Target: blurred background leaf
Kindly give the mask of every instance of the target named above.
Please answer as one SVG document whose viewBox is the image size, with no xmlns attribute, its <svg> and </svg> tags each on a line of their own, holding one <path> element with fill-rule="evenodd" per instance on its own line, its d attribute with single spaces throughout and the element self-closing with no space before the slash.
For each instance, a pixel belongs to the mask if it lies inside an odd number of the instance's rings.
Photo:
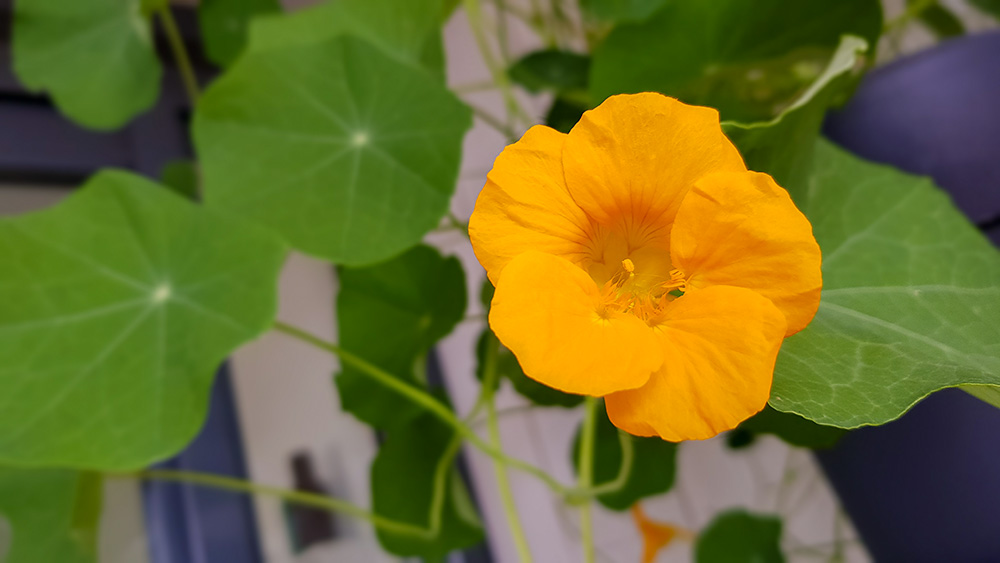
<svg viewBox="0 0 1000 563">
<path fill-rule="evenodd" d="M 135 469 L 178 452 L 188 443 L 205 419 L 208 399 L 216 369 L 232 350 L 269 329 L 275 313 L 276 280 L 287 251 L 273 235 L 194 204 L 143 178 L 122 171 L 104 171 L 56 207 L 0 222 L 0 343 L 5 390 L 0 399 L 0 459 L 18 465 L 52 465 L 121 470 Z"/>
<path fill-rule="evenodd" d="M 363 268 L 339 268 L 340 289 L 337 299 L 337 318 L 341 347 L 415 386 L 426 387 L 427 355 L 434 343 L 451 332 L 464 315 L 467 299 L 464 271 L 456 257 L 443 258 L 434 248 L 421 245 L 390 261 Z M 398 426 L 417 416 L 423 410 L 408 399 L 374 381 L 346 365 L 335 379 L 343 409 L 372 426 L 382 428 Z"/>
<path fill-rule="evenodd" d="M 298 44 L 246 53 L 202 96 L 195 115 L 194 138 L 201 164 L 205 204 L 222 208 L 274 229 L 299 250 L 337 263 L 364 265 L 387 259 L 416 244 L 446 214 L 460 164 L 462 138 L 472 122 L 469 109 L 430 75 L 391 58 L 371 44 L 348 35 L 317 43 Z"/>
<path fill-rule="evenodd" d="M 599 21 L 613 23 L 645 20 L 669 0 L 580 0 L 579 4 L 585 16 Z"/>
<path fill-rule="evenodd" d="M 750 439 L 759 434 L 772 434 L 791 445 L 804 448 L 817 449 L 826 449 L 834 446 L 847 431 L 838 427 L 820 425 L 795 414 L 780 412 L 767 405 L 761 412 L 740 424 L 735 433 L 745 432 L 750 434 Z"/>
<path fill-rule="evenodd" d="M 695 546 L 695 562 L 702 563 L 783 563 L 785 559 L 780 548 L 782 521 L 775 516 L 753 514 L 742 510 L 733 510 L 717 515 L 709 525 L 699 534 Z"/>
<path fill-rule="evenodd" d="M 379 542 L 388 552 L 402 556 L 418 556 L 432 560 L 443 557 L 454 550 L 475 545 L 483 540 L 483 529 L 468 491 L 455 467 L 454 460 L 460 443 L 453 429 L 429 414 L 424 414 L 405 425 L 391 429 L 371 468 L 372 503 L 374 511 L 383 517 L 412 524 L 424 528 L 432 527 L 433 502 L 438 472 L 443 466 L 443 503 L 437 535 L 427 539 L 376 529 Z"/>
<path fill-rule="evenodd" d="M 665 441 L 657 437 L 643 438 L 621 432 L 610 422 L 602 403 L 597 416 L 592 478 L 597 486 L 614 481 L 617 477 L 623 461 L 622 440 L 629 441 L 632 446 L 632 464 L 620 489 L 597 496 L 597 500 L 607 508 L 618 511 L 624 511 L 643 498 L 659 495 L 670 490 L 675 481 L 677 444 Z M 575 472 L 579 470 L 580 428 L 574 438 L 571 456 Z"/>
<path fill-rule="evenodd" d="M 0 522 L 0 561 L 7 563 L 97 563 L 98 528 L 102 506 L 102 478 L 98 474 L 59 469 L 22 469 L 0 468 L 0 520 L 5 520 L 10 527 L 10 545 L 4 545 L 3 526 Z"/>
<path fill-rule="evenodd" d="M 873 45 L 878 40 L 882 24 L 881 4 L 876 0 L 819 0 L 808 2 L 721 0 L 710 2 L 668 0 L 663 7 L 643 23 L 617 26 L 594 52 L 590 83 L 592 102 L 598 103 L 613 94 L 657 91 L 689 103 L 716 107 L 724 119 L 748 122 L 767 120 L 779 114 L 818 77 L 844 33 L 860 36 Z"/>
<path fill-rule="evenodd" d="M 198 187 L 199 181 L 197 167 L 194 161 L 188 160 L 176 160 L 168 163 L 162 168 L 160 175 L 160 181 L 163 185 L 185 198 L 194 201 L 198 200 Z"/>
<path fill-rule="evenodd" d="M 209 60 L 222 67 L 228 66 L 244 48 L 247 38 L 250 21 L 258 15 L 281 12 L 280 0 L 201 0 L 198 5 L 198 18 L 205 55 Z"/>
<path fill-rule="evenodd" d="M 945 387 L 967 384 L 1000 385 L 1000 263 L 998 251 L 928 179 L 908 175 L 892 168 L 863 161 L 824 141 L 817 145 L 813 175 L 807 186 L 792 192 L 793 198 L 812 223 L 815 235 L 823 251 L 824 290 L 818 314 L 808 328 L 786 340 L 778 357 L 770 404 L 778 410 L 796 413 L 820 423 L 848 428 L 869 424 L 881 424 L 895 419 L 928 394 Z"/>
<path fill-rule="evenodd" d="M 158 97 L 162 72 L 154 47 L 150 15 L 140 0 L 17 0 L 14 4 L 13 27 L 13 67 L 19 79 L 29 90 L 47 92 L 63 114 L 80 125 L 96 129 L 115 129 L 151 107 Z"/>
</svg>

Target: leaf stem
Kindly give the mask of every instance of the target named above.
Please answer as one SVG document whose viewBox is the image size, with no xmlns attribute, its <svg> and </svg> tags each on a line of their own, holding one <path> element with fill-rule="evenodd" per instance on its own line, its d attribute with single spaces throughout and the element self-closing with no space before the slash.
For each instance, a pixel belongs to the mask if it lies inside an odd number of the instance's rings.
<svg viewBox="0 0 1000 563">
<path fill-rule="evenodd" d="M 592 487 L 588 491 L 594 496 L 609 493 L 616 492 L 622 489 L 628 480 L 634 460 L 634 445 L 631 436 L 625 432 L 618 430 L 618 436 L 622 454 L 622 461 L 617 475 L 613 480 Z"/>
<path fill-rule="evenodd" d="M 578 466 L 578 486 L 580 490 L 591 489 L 593 476 L 593 463 L 596 426 L 597 398 L 587 396 L 585 402 L 585 411 L 580 444 Z M 591 502 L 589 498 L 580 503 L 580 519 L 581 537 L 585 563 L 594 563 L 595 559 Z"/>
<path fill-rule="evenodd" d="M 491 445 L 502 451 L 498 420 L 495 403 L 495 388 L 498 376 L 497 369 L 497 362 L 499 347 L 499 341 L 495 338 L 490 338 L 485 352 L 482 391 L 487 412 L 487 416 Z M 506 518 L 521 562 L 530 563 L 532 559 L 510 487 L 505 465 L 499 459 L 494 459 L 493 463 L 499 492 L 501 497 Z"/>
<path fill-rule="evenodd" d="M 424 407 L 432 414 L 455 429 L 461 436 L 482 452 L 514 468 L 532 475 L 541 480 L 557 494 L 565 497 L 571 490 L 544 471 L 522 460 L 511 457 L 486 442 L 469 426 L 464 422 L 448 407 L 430 394 L 399 379 L 378 367 L 330 342 L 325 341 L 301 329 L 276 320 L 273 325 L 274 329 L 338 356 L 341 361 L 385 386 L 403 395 L 415 403 Z"/>
<path fill-rule="evenodd" d="M 268 486 L 244 480 L 223 476 L 203 473 L 162 469 L 152 469 L 138 472 L 132 475 L 141 479 L 187 483 L 248 494 L 258 494 L 277 497 L 287 502 L 345 514 L 369 522 L 376 527 L 393 533 L 424 538 L 433 538 L 436 534 L 433 529 L 427 529 L 407 523 L 391 520 L 346 501 L 323 495 Z M 436 524 L 440 527 L 440 515 L 437 515 Z M 435 488 L 443 490 L 436 481 Z"/>
<path fill-rule="evenodd" d="M 177 25 L 168 3 L 165 3 L 156 10 L 164 30 L 166 36 L 192 108 L 200 95 L 200 90 L 193 67 Z"/>
<path fill-rule="evenodd" d="M 533 121 L 520 106 L 514 94 L 512 86 L 506 70 L 494 56 L 485 33 L 481 5 L 479 0 L 463 0 L 463 6 L 477 45 L 494 81 L 500 89 L 506 104 L 508 111 L 527 126 L 533 125 Z"/>
</svg>

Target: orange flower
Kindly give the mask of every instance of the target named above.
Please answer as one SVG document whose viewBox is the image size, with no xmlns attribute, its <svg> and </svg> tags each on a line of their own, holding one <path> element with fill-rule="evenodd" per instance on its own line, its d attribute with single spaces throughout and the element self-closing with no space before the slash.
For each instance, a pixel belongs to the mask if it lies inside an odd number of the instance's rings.
<svg viewBox="0 0 1000 563">
<path fill-rule="evenodd" d="M 477 256 L 496 288 L 488 321 L 500 340 L 516 355 L 526 375 L 566 392 L 604 397 L 611 422 L 632 434 L 672 440 L 703 439 L 732 428 L 764 407 L 768 398 L 776 356 L 783 338 L 805 328 L 817 310 L 821 288 L 820 253 L 809 223 L 769 175 L 747 171 L 738 151 L 721 131 L 717 112 L 652 93 L 614 96 L 585 114 L 568 135 L 543 126 L 535 126 L 498 156 L 470 220 L 470 236 Z"/>
</svg>

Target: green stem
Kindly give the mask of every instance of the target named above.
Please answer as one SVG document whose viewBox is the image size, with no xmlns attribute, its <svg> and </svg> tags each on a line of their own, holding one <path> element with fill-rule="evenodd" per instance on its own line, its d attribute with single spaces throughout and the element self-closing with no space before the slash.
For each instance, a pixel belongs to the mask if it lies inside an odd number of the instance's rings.
<svg viewBox="0 0 1000 563">
<path fill-rule="evenodd" d="M 490 338 L 484 358 L 484 369 L 482 386 L 489 430 L 491 445 L 499 450 L 502 450 L 498 421 L 495 404 L 495 387 L 497 383 L 497 362 L 499 343 L 495 338 Z M 530 563 L 532 559 L 522 526 L 518 517 L 517 510 L 510 487 L 505 465 L 495 458 L 493 463 L 499 492 L 501 497 L 505 514 L 520 560 L 524 563 Z"/>
<path fill-rule="evenodd" d="M 425 408 L 432 414 L 453 428 L 476 448 L 511 467 L 532 475 L 541 480 L 557 494 L 565 497 L 571 489 L 563 485 L 544 471 L 522 460 L 508 456 L 482 439 L 448 407 L 430 394 L 399 379 L 389 373 L 357 356 L 346 351 L 335 344 L 323 340 L 299 328 L 277 321 L 273 325 L 274 329 L 338 356 L 342 362 L 355 368 L 360 372 L 408 398 L 415 403 Z"/>
<path fill-rule="evenodd" d="M 514 94 L 513 89 L 505 68 L 497 61 L 492 52 L 485 34 L 481 6 L 479 0 L 463 0 L 463 5 L 478 47 L 494 81 L 500 89 L 507 106 L 507 110 L 528 126 L 532 125 L 533 121 L 520 106 Z"/>
<path fill-rule="evenodd" d="M 185 47 L 184 42 L 170 8 L 168 4 L 164 4 L 156 10 L 161 22 L 181 77 L 190 102 L 193 107 L 200 95 L 200 91 L 190 58 Z"/>
<path fill-rule="evenodd" d="M 277 497 L 287 502 L 345 514 L 369 522 L 376 527 L 389 532 L 423 538 L 433 538 L 436 534 L 433 529 L 427 529 L 386 518 L 357 506 L 349 502 L 323 495 L 272 487 L 238 479 L 223 476 L 193 472 L 159 469 L 150 469 L 133 474 L 138 478 L 163 481 L 181 482 L 214 488 L 249 494 L 258 494 Z M 435 521 L 440 525 L 440 514 Z M 444 490 L 435 483 L 435 487 Z"/>
<path fill-rule="evenodd" d="M 581 435 L 578 465 L 578 486 L 580 490 L 588 490 L 592 487 L 594 447 L 596 427 L 597 398 L 587 396 L 585 403 L 585 412 Z M 589 498 L 580 503 L 580 523 L 582 545 L 585 563 L 594 563 L 595 559 L 591 502 Z"/>
<path fill-rule="evenodd" d="M 634 445 L 630 435 L 622 431 L 618 431 L 618 436 L 620 445 L 622 452 L 622 461 L 617 475 L 614 480 L 592 487 L 589 491 L 591 495 L 595 496 L 608 493 L 616 492 L 622 489 L 628 480 L 634 460 Z"/>
<path fill-rule="evenodd" d="M 498 132 L 504 135 L 508 142 L 511 143 L 517 140 L 517 137 L 512 128 L 505 124 L 499 119 L 488 112 L 478 107 L 471 104 L 467 104 L 472 110 L 474 115 Z"/>
</svg>

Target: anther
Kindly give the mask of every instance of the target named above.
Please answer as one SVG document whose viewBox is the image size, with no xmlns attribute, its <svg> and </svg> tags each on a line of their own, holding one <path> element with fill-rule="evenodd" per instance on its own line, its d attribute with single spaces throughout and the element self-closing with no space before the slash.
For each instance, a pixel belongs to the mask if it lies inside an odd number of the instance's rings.
<svg viewBox="0 0 1000 563">
<path fill-rule="evenodd" d="M 634 263 L 631 260 L 627 258 L 622 261 L 622 265 L 625 270 L 629 273 L 634 273 L 635 269 Z"/>
</svg>

